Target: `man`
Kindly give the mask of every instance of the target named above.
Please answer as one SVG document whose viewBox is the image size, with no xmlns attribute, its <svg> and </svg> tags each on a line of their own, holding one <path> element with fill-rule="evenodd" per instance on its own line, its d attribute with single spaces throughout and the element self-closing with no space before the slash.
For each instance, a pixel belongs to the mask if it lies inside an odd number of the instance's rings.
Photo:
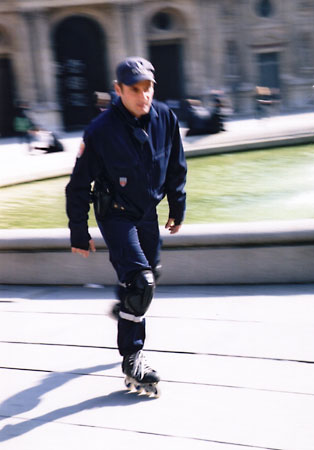
<svg viewBox="0 0 314 450">
<path fill-rule="evenodd" d="M 150 62 L 141 57 L 131 57 L 122 61 L 117 68 L 117 80 L 114 85 L 118 100 L 96 118 L 86 129 L 78 157 L 69 183 L 66 188 L 67 204 L 67 211 L 71 233 L 72 252 L 88 257 L 90 251 L 95 251 L 95 244 L 88 232 L 88 218 L 90 191 L 90 185 L 95 179 L 110 199 L 108 209 L 104 215 L 95 212 L 98 225 L 109 250 L 110 260 L 118 276 L 120 302 L 118 325 L 118 349 L 123 358 L 122 369 L 126 376 L 139 383 L 156 383 L 160 380 L 157 372 L 151 369 L 146 362 L 142 350 L 145 339 L 145 316 L 153 297 L 156 281 L 160 273 L 160 249 L 161 245 L 156 207 L 166 194 L 169 206 L 169 218 L 165 226 L 173 235 L 179 231 L 184 217 L 186 196 L 184 189 L 186 177 L 186 165 L 177 118 L 166 105 L 153 101 L 155 79 L 154 68 Z"/>
</svg>

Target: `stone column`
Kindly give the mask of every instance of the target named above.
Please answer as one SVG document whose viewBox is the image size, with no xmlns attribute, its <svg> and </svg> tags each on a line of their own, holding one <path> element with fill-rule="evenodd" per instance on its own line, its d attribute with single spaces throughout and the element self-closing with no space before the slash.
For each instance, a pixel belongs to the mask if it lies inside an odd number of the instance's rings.
<svg viewBox="0 0 314 450">
<path fill-rule="evenodd" d="M 209 19 L 209 7 L 206 1 L 201 0 L 195 4 L 194 1 L 190 1 L 188 7 L 185 11 L 189 16 L 187 21 L 185 55 L 185 71 L 187 78 L 186 94 L 189 96 L 199 96 L 204 97 L 209 87 L 209 71 L 211 67 L 211 56 L 208 44 L 208 34 L 207 23 Z"/>
<path fill-rule="evenodd" d="M 107 42 L 108 62 L 110 71 L 109 76 L 111 80 L 115 80 L 115 68 L 118 63 L 127 55 L 127 51 L 125 45 L 125 33 L 123 21 L 122 7 L 116 4 L 113 4 L 108 14 L 111 20 L 110 27 L 108 27 L 109 32 L 107 34 Z"/>
<path fill-rule="evenodd" d="M 51 43 L 49 34 L 50 28 L 46 12 L 44 9 L 23 13 L 26 24 L 28 33 L 28 38 L 30 50 L 30 62 L 33 81 L 34 95 L 33 101 L 34 103 L 33 110 L 35 117 L 35 121 L 41 126 L 53 130 L 60 127 L 60 115 L 58 109 L 58 104 L 56 84 L 56 73 Z"/>
<path fill-rule="evenodd" d="M 32 12 L 25 15 L 27 21 L 31 47 L 32 53 L 32 62 L 34 79 L 34 83 L 36 87 L 36 97 L 37 103 L 41 103 L 45 104 L 49 102 L 56 102 L 55 75 L 55 66 L 53 61 L 54 59 L 52 52 L 49 34 L 50 27 L 47 18 L 46 12 L 42 10 L 40 11 Z"/>
<path fill-rule="evenodd" d="M 25 12 L 23 15 L 26 23 L 28 36 L 28 40 L 30 48 L 30 62 L 32 70 L 33 84 L 35 91 L 35 96 L 34 101 L 38 104 L 40 101 L 40 96 L 41 86 L 38 67 L 39 62 L 38 59 L 39 52 L 38 47 L 40 40 L 36 35 L 35 22 L 35 18 L 36 12 Z"/>
<path fill-rule="evenodd" d="M 25 14 L 17 14 L 14 19 L 13 23 L 16 29 L 18 27 L 19 32 L 16 36 L 16 42 L 13 49 L 12 55 L 16 84 L 16 95 L 18 100 L 32 104 L 36 103 L 36 90 L 34 80 L 34 73 L 32 61 L 32 48 L 29 35 L 29 31 Z"/>
<path fill-rule="evenodd" d="M 38 50 L 38 67 L 39 97 L 41 102 L 56 103 L 56 67 L 54 61 L 54 56 L 52 50 L 52 43 L 50 40 L 50 28 L 46 12 L 42 11 L 37 13 L 35 19 L 36 32 L 37 38 L 40 42 Z"/>
<path fill-rule="evenodd" d="M 139 7 L 136 3 L 135 5 L 127 5 L 121 6 L 121 13 L 123 26 L 124 38 L 124 46 L 126 50 L 128 56 L 139 56 L 148 57 L 147 51 L 147 47 L 145 31 L 145 25 L 142 19 L 138 13 Z"/>
<path fill-rule="evenodd" d="M 146 43 L 143 28 L 142 26 L 138 24 L 138 5 L 122 5 L 114 4 L 110 10 L 111 22 L 110 31 L 108 34 L 108 54 L 110 70 L 110 75 L 111 79 L 115 79 L 115 67 L 122 59 L 128 56 L 135 56 L 139 55 L 143 56 L 147 56 L 146 51 Z"/>
<path fill-rule="evenodd" d="M 224 30 L 222 24 L 221 16 L 219 8 L 219 4 L 216 2 L 210 2 L 207 6 L 207 10 L 203 15 L 203 19 L 207 20 L 208 26 L 206 35 L 207 43 L 207 55 L 205 55 L 205 60 L 207 64 L 207 69 L 208 83 L 212 89 L 222 87 L 224 76 L 224 54 L 225 50 L 224 45 Z"/>
</svg>

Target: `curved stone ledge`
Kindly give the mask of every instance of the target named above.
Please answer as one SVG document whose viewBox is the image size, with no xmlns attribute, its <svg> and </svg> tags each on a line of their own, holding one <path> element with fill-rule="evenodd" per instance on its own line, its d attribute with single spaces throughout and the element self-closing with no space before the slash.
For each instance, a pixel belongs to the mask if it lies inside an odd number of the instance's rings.
<svg viewBox="0 0 314 450">
<path fill-rule="evenodd" d="M 168 231 L 161 227 L 160 230 L 164 248 L 173 247 L 190 247 L 243 245 L 260 244 L 301 243 L 314 243 L 314 219 L 306 219 L 306 220 L 266 222 L 203 224 L 183 225 L 179 233 L 175 235 L 170 235 Z M 19 251 L 28 250 L 52 250 L 69 249 L 69 229 L 30 229 L 0 230 L 0 251 L 8 250 L 10 251 L 15 250 Z M 96 243 L 97 248 L 102 249 L 106 249 L 106 245 L 101 236 L 98 228 L 91 228 L 90 232 Z"/>
<path fill-rule="evenodd" d="M 171 235 L 161 226 L 163 245 L 162 257 L 163 273 L 161 284 L 236 284 L 259 283 L 300 283 L 314 281 L 314 219 L 293 221 L 191 225 L 184 225 L 179 234 Z M 90 230 L 96 242 L 97 252 L 87 259 L 71 254 L 69 246 L 69 229 L 17 230 L 0 230 L 0 284 L 84 284 L 88 283 L 111 284 L 116 283 L 116 277 L 109 261 L 107 248 L 97 228 Z"/>
</svg>

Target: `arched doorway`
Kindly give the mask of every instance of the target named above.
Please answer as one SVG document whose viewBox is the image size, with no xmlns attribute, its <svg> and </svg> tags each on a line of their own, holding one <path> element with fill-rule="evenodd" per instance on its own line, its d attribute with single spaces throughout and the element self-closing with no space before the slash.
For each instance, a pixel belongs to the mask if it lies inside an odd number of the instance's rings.
<svg viewBox="0 0 314 450">
<path fill-rule="evenodd" d="M 174 42 L 172 43 L 159 43 L 151 44 L 149 48 L 150 58 L 156 70 L 156 82 L 155 95 L 157 99 L 163 101 L 171 99 L 174 100 L 180 100 L 184 98 L 184 88 L 183 77 L 182 56 L 183 50 L 181 42 Z"/>
<path fill-rule="evenodd" d="M 10 58 L 4 57 L 0 59 L 0 136 L 12 136 L 14 133 L 13 129 L 14 109 L 13 101 L 14 97 L 13 74 Z"/>
<path fill-rule="evenodd" d="M 176 10 L 166 8 L 154 14 L 151 18 L 148 24 L 147 29 L 149 36 L 149 43 L 148 47 L 150 59 L 156 70 L 156 79 L 155 96 L 158 100 L 165 101 L 180 115 L 181 100 L 185 98 L 184 55 L 183 37 L 185 26 L 181 16 Z"/>
<path fill-rule="evenodd" d="M 95 115 L 94 100 L 94 91 L 105 91 L 109 89 L 108 77 L 106 69 L 107 65 L 106 57 L 105 38 L 102 30 L 95 21 L 83 16 L 72 16 L 62 21 L 57 27 L 54 38 L 56 58 L 58 67 L 58 87 L 59 101 L 62 108 L 64 126 L 68 130 L 80 129 L 90 122 Z"/>
<path fill-rule="evenodd" d="M 279 59 L 279 52 L 273 52 L 271 53 L 261 53 L 257 55 L 258 71 L 258 82 L 260 86 L 266 86 L 270 88 L 280 88 L 280 83 L 279 66 L 280 68 Z"/>
</svg>

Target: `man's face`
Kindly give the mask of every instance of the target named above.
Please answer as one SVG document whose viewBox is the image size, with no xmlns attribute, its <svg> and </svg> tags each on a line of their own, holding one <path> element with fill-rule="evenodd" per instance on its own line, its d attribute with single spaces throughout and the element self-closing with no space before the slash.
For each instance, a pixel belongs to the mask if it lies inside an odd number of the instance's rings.
<svg viewBox="0 0 314 450">
<path fill-rule="evenodd" d="M 123 104 L 127 110 L 137 118 L 149 113 L 154 93 L 154 83 L 148 80 L 144 80 L 130 86 L 123 84 L 121 86 L 117 84 L 115 86 L 116 93 L 120 96 Z"/>
</svg>

